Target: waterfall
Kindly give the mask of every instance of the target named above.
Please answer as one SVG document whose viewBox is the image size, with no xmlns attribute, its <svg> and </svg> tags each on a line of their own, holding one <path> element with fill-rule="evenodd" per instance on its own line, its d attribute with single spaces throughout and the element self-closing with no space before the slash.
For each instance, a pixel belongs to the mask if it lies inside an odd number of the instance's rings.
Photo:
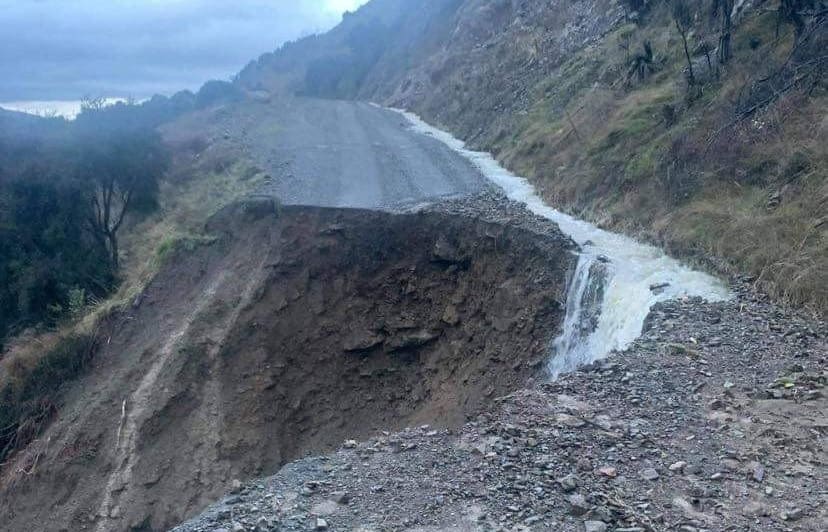
<svg viewBox="0 0 828 532">
<path fill-rule="evenodd" d="M 474 164 L 484 176 L 503 190 L 507 197 L 525 205 L 529 211 L 553 221 L 580 246 L 579 260 L 569 282 L 565 317 L 561 333 L 550 345 L 549 373 L 552 377 L 607 356 L 613 351 L 626 349 L 641 333 L 645 319 L 654 304 L 670 299 L 697 296 L 713 302 L 728 299 L 732 296 L 722 281 L 708 274 L 688 268 L 656 247 L 638 242 L 628 237 L 607 231 L 563 213 L 545 204 L 526 179 L 513 174 L 499 165 L 490 154 L 467 149 L 463 142 L 448 133 L 430 126 L 412 113 L 397 110 L 406 117 L 414 130 L 442 142 Z"/>
</svg>

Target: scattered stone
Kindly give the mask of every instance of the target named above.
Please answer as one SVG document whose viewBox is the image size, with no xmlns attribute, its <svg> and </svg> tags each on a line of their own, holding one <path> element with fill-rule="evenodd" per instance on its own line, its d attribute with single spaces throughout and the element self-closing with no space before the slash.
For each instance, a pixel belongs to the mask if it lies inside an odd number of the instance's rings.
<svg viewBox="0 0 828 532">
<path fill-rule="evenodd" d="M 350 501 L 350 496 L 347 492 L 343 491 L 335 491 L 330 494 L 331 500 L 338 504 L 343 505 L 347 505 Z"/>
<path fill-rule="evenodd" d="M 459 313 L 455 305 L 450 304 L 445 307 L 441 320 L 445 323 L 452 326 L 457 325 L 460 321 Z"/>
<path fill-rule="evenodd" d="M 585 532 L 606 532 L 608 529 L 607 525 L 602 521 L 584 521 L 584 528 Z"/>
<path fill-rule="evenodd" d="M 640 471 L 640 475 L 643 479 L 651 481 L 658 480 L 659 476 L 658 472 L 653 468 L 647 468 Z"/>
<path fill-rule="evenodd" d="M 568 497 L 568 501 L 570 505 L 570 511 L 572 515 L 578 516 L 586 514 L 590 510 L 590 506 L 587 502 L 584 496 L 580 494 L 573 494 Z"/>
<path fill-rule="evenodd" d="M 749 466 L 751 470 L 751 476 L 754 481 L 759 482 L 763 482 L 765 475 L 765 469 L 763 465 L 757 462 L 750 462 Z"/>
<path fill-rule="evenodd" d="M 687 466 L 687 462 L 683 461 L 678 461 L 670 465 L 668 469 L 673 472 L 682 472 Z"/>
<path fill-rule="evenodd" d="M 563 492 L 567 493 L 575 491 L 579 485 L 579 480 L 577 476 L 571 473 L 561 478 L 556 481 L 561 485 Z"/>
<path fill-rule="evenodd" d="M 796 521 L 800 519 L 804 516 L 804 511 L 800 508 L 794 508 L 782 512 L 780 515 L 781 519 L 785 521 Z"/>
<path fill-rule="evenodd" d="M 617 469 L 613 467 L 606 466 L 598 469 L 598 472 L 602 475 L 611 478 L 615 478 L 617 475 Z"/>
<path fill-rule="evenodd" d="M 318 530 L 327 530 L 328 528 L 328 524 L 326 520 L 322 518 L 317 518 L 315 522 L 315 529 Z"/>
</svg>

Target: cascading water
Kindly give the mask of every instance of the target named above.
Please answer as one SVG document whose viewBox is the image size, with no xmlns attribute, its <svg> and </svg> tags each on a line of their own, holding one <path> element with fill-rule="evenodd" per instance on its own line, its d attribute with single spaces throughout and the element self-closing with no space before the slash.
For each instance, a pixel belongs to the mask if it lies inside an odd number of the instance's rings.
<svg viewBox="0 0 828 532">
<path fill-rule="evenodd" d="M 661 301 L 685 297 L 699 296 L 709 301 L 727 300 L 731 295 L 723 282 L 712 276 L 689 268 L 669 257 L 656 247 L 640 243 L 628 237 L 602 230 L 591 224 L 560 212 L 544 204 L 528 181 L 501 167 L 490 154 L 466 149 L 464 143 L 450 134 L 429 125 L 412 113 L 396 110 L 407 118 L 415 131 L 436 138 L 470 161 L 491 181 L 500 187 L 510 199 L 523 203 L 532 212 L 555 222 L 561 230 L 582 246 L 578 263 L 569 284 L 566 313 L 562 332 L 552 343 L 552 355 L 548 367 L 553 378 L 564 372 L 605 357 L 613 351 L 625 349 L 641 334 L 644 322 L 652 306 Z"/>
</svg>

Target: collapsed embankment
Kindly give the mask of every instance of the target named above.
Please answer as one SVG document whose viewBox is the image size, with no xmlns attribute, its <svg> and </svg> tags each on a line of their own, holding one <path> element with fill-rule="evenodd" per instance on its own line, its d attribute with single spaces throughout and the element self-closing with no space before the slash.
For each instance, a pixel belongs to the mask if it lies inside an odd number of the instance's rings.
<svg viewBox="0 0 828 532">
<path fill-rule="evenodd" d="M 161 530 L 193 514 L 225 492 L 235 481 L 271 473 L 291 459 L 332 448 L 347 438 L 364 438 L 378 431 L 426 422 L 452 427 L 497 396 L 515 388 L 542 370 L 549 343 L 562 319 L 567 272 L 573 268 L 572 244 L 551 225 L 542 230 L 438 212 L 403 214 L 306 207 L 275 208 L 270 199 L 233 205 L 211 219 L 206 230 L 217 238 L 212 244 L 177 251 L 129 311 L 114 319 L 88 374 L 65 390 L 57 416 L 39 438 L 9 460 L 0 472 L 0 528 L 7 530 Z"/>
</svg>

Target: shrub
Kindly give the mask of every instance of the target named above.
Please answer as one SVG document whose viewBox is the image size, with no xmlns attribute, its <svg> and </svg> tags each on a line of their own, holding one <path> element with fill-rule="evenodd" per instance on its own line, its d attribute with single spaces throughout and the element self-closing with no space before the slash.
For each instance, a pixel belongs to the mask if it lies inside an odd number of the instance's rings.
<svg viewBox="0 0 828 532">
<path fill-rule="evenodd" d="M 38 434 L 56 411 L 57 394 L 62 384 L 75 378 L 86 368 L 93 356 L 97 346 L 97 335 L 74 334 L 61 341 L 42 356 L 36 358 L 33 366 L 29 367 L 20 361 L 8 368 L 7 378 L 0 392 L 0 462 L 4 461 L 9 455 L 31 442 Z"/>
</svg>

